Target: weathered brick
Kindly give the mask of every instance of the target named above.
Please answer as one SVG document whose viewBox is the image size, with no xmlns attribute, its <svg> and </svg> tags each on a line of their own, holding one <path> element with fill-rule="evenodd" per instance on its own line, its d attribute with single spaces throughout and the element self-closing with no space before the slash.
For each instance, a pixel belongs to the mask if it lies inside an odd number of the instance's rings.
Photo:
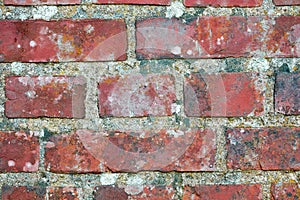
<svg viewBox="0 0 300 200">
<path fill-rule="evenodd" d="M 286 5 L 300 5 L 300 1 L 298 0 L 273 0 L 274 4 L 279 6 L 283 5 L 281 6 Z"/>
<path fill-rule="evenodd" d="M 79 130 L 71 134 L 57 135 L 52 136 L 46 145 L 45 156 L 45 165 L 47 169 L 52 172 L 72 173 L 101 172 L 109 171 L 124 172 L 132 172 L 149 170 L 168 171 L 211 171 L 215 170 L 215 160 L 216 148 L 215 133 L 210 130 L 187 130 L 189 131 L 177 130 L 143 131 L 144 132 L 130 131 L 125 132 L 117 131 L 96 132 L 84 130 Z"/>
<path fill-rule="evenodd" d="M 187 22 L 175 19 L 155 18 L 144 19 L 136 23 L 137 32 L 136 30 L 137 45 L 136 50 L 138 59 L 176 58 L 213 58 L 236 57 L 249 57 L 253 56 L 266 57 L 300 57 L 300 16 L 281 16 L 273 20 L 266 17 L 261 17 L 223 16 L 210 16 L 186 20 Z"/>
<path fill-rule="evenodd" d="M 184 104 L 185 114 L 188 116 L 203 116 L 207 117 L 224 116 L 246 116 L 250 114 L 255 115 L 260 115 L 263 111 L 263 94 L 255 88 L 254 82 L 257 80 L 256 74 L 242 73 L 231 73 L 209 74 L 193 74 L 188 77 L 186 77 L 184 87 Z"/>
<path fill-rule="evenodd" d="M 266 52 L 268 52 L 268 57 L 299 57 L 300 55 L 300 16 L 281 16 L 277 18 L 276 18 L 274 23 L 267 34 L 266 42 L 267 48 Z"/>
<path fill-rule="evenodd" d="M 100 116 L 132 117 L 139 117 L 151 115 L 156 116 L 167 116 L 172 115 L 172 105 L 176 100 L 174 76 L 168 75 L 164 75 L 152 74 L 148 75 L 136 74 L 131 74 L 122 77 L 118 76 L 112 77 L 106 77 L 101 80 L 98 86 L 99 92 L 99 110 Z"/>
<path fill-rule="evenodd" d="M 79 200 L 78 196 L 78 192 L 82 190 L 80 188 L 60 187 L 52 187 L 30 186 L 9 186 L 5 185 L 3 186 L 2 187 L 2 200 L 43 200 L 47 199 L 52 200 L 66 200 L 64 199 L 73 200 Z"/>
<path fill-rule="evenodd" d="M 81 2 L 81 0 L 3 0 L 4 4 L 7 5 L 65 5 L 80 4 Z"/>
<path fill-rule="evenodd" d="M 135 185 L 129 185 L 127 186 L 122 187 L 112 186 L 99 186 L 95 188 L 94 195 L 94 199 L 97 200 L 113 200 L 111 199 L 125 200 L 129 199 L 142 200 L 153 199 L 158 200 L 173 199 L 174 197 L 174 189 L 170 186 L 155 186 L 147 185 L 149 186 Z"/>
<path fill-rule="evenodd" d="M 27 77 L 29 76 L 22 77 L 15 76 L 11 77 L 7 77 L 5 87 L 7 100 L 5 104 L 5 113 L 8 118 L 20 118 L 51 117 L 74 118 L 83 118 L 85 115 L 85 108 L 84 104 L 85 96 L 85 87 L 86 83 L 84 77 L 72 77 L 64 76 L 48 77 L 44 76 L 36 77 Z"/>
<path fill-rule="evenodd" d="M 289 73 L 279 73 L 276 75 L 275 90 L 275 110 L 283 114 L 290 115 L 299 115 L 300 113 L 300 73 L 295 74 Z"/>
<path fill-rule="evenodd" d="M 262 200 L 262 194 L 261 185 L 257 184 L 249 184 L 241 185 L 243 184 L 239 184 L 235 185 L 198 185 L 194 187 L 186 186 L 185 185 L 183 196 L 183 200 L 217 200 L 225 199 L 228 200 L 245 200 L 249 199 L 254 200 Z"/>
<path fill-rule="evenodd" d="M 279 183 L 275 184 L 273 183 L 271 187 L 271 200 L 295 200 L 300 199 L 300 187 L 298 183 Z"/>
<path fill-rule="evenodd" d="M 217 6 L 226 7 L 231 7 L 235 6 L 240 7 L 248 7 L 259 6 L 261 5 L 263 0 L 226 0 L 227 1 L 221 0 L 184 0 L 184 5 L 187 6 L 214 6 L 219 7 Z"/>
<path fill-rule="evenodd" d="M 88 173 L 86 172 L 92 173 L 96 173 L 108 171 L 102 163 L 97 159 L 86 149 L 79 136 L 76 133 L 72 134 L 54 135 L 50 137 L 45 146 L 45 164 L 46 170 L 57 173 Z"/>
<path fill-rule="evenodd" d="M 97 61 L 120 60 L 126 59 L 127 39 L 126 32 L 126 28 L 124 20 L 111 20 L 91 19 L 89 20 L 68 20 L 52 21 L 32 20 L 22 21 L 4 20 L 0 21 L 0 62 L 11 62 L 15 61 L 30 62 L 42 62 L 75 61 Z"/>
<path fill-rule="evenodd" d="M 35 137 L 22 131 L 16 132 L 0 132 L 0 172 L 33 172 L 38 170 L 39 164 L 39 145 L 38 138 Z"/>
<path fill-rule="evenodd" d="M 227 141 L 227 149 L 228 153 L 227 158 L 227 166 L 231 169 L 240 169 L 245 170 L 252 169 L 259 170 L 257 169 L 266 170 L 300 170 L 300 128 L 271 128 L 253 129 L 249 128 L 245 129 L 241 128 L 239 129 L 227 129 L 226 133 Z"/>
<path fill-rule="evenodd" d="M 169 58 L 207 58 L 230 57 L 242 57 L 255 55 L 256 51 L 260 49 L 262 45 L 263 31 L 261 23 L 262 18 L 258 17 L 247 17 L 235 16 L 227 17 L 223 16 L 221 17 L 202 17 L 191 20 L 185 23 L 176 19 L 154 18 L 147 19 L 137 22 L 136 26 L 137 30 L 136 34 L 137 40 L 137 58 L 142 59 Z"/>
<path fill-rule="evenodd" d="M 140 4 L 157 5 L 168 5 L 170 4 L 170 0 L 93 0 L 94 3 L 105 4 Z"/>
</svg>

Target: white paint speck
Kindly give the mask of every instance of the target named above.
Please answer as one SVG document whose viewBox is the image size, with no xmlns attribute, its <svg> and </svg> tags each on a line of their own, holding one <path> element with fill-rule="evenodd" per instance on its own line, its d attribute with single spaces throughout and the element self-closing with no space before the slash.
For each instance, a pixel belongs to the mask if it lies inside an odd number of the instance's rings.
<svg viewBox="0 0 300 200">
<path fill-rule="evenodd" d="M 34 47 L 38 45 L 37 44 L 36 42 L 32 40 L 33 41 L 30 41 L 29 45 L 30 43 L 30 47 Z"/>
<path fill-rule="evenodd" d="M 18 43 L 17 48 L 21 48 L 21 45 L 19 44 Z"/>
<path fill-rule="evenodd" d="M 247 28 L 247 32 L 251 33 L 253 31 L 249 28 Z"/>
<path fill-rule="evenodd" d="M 192 53 L 192 50 L 188 50 L 187 53 L 188 55 L 192 55 L 193 51 Z"/>
<path fill-rule="evenodd" d="M 171 53 L 175 54 L 176 55 L 180 55 L 181 53 L 181 48 L 178 46 L 175 47 L 171 49 Z"/>
<path fill-rule="evenodd" d="M 221 45 L 221 39 L 219 38 L 217 38 L 217 45 Z"/>
<path fill-rule="evenodd" d="M 11 167 L 15 166 L 15 162 L 13 160 L 9 160 L 8 162 L 8 166 Z"/>
<path fill-rule="evenodd" d="M 26 92 L 25 93 L 25 94 L 28 98 L 33 99 L 36 97 L 36 92 L 31 90 Z"/>
</svg>

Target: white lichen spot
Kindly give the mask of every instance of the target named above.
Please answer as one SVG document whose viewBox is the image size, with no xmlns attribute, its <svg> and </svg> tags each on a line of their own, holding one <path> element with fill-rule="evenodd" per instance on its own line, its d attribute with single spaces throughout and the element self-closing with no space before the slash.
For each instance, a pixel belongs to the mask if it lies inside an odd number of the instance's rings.
<svg viewBox="0 0 300 200">
<path fill-rule="evenodd" d="M 48 34 L 49 28 L 45 26 L 46 27 L 41 27 L 40 32 L 39 33 L 43 35 L 44 35 Z"/>
<path fill-rule="evenodd" d="M 37 46 L 37 43 L 36 42 L 32 40 L 33 41 L 30 41 L 29 45 L 31 46 L 29 47 L 33 47 Z"/>
<path fill-rule="evenodd" d="M 187 53 L 188 55 L 192 55 L 193 54 L 192 50 L 188 50 Z"/>
<path fill-rule="evenodd" d="M 127 194 L 134 195 L 138 194 L 143 191 L 144 185 L 143 187 L 144 181 L 144 180 L 137 175 L 136 176 L 132 176 L 128 178 L 127 183 L 126 181 L 127 186 L 125 186 L 125 191 Z"/>
<path fill-rule="evenodd" d="M 252 31 L 248 26 L 247 31 L 249 33 L 253 32 Z"/>
<path fill-rule="evenodd" d="M 183 136 L 184 134 L 184 132 L 179 130 L 167 130 L 167 134 L 168 134 L 175 137 L 176 138 L 180 137 L 178 136 Z"/>
<path fill-rule="evenodd" d="M 217 45 L 221 45 L 221 39 L 219 38 L 217 38 L 217 42 L 216 43 Z"/>
<path fill-rule="evenodd" d="M 24 171 L 32 172 L 38 170 L 38 168 L 39 162 L 37 161 L 33 164 L 30 162 L 26 162 L 24 167 L 23 168 Z"/>
<path fill-rule="evenodd" d="M 33 99 L 36 97 L 36 92 L 31 90 L 26 92 L 25 93 L 25 94 L 28 98 Z"/>
<path fill-rule="evenodd" d="M 85 26 L 84 29 L 86 32 L 87 33 L 89 34 L 93 32 L 94 31 L 94 27 L 93 26 L 89 24 L 90 25 Z"/>
<path fill-rule="evenodd" d="M 11 160 L 9 160 L 7 164 L 8 164 L 9 167 L 11 167 L 15 166 L 16 162 L 15 164 L 15 161 Z"/>
<path fill-rule="evenodd" d="M 21 45 L 19 44 L 18 43 L 17 48 L 21 48 Z"/>
<path fill-rule="evenodd" d="M 181 2 L 177 1 L 176 2 L 172 2 L 170 6 L 168 8 L 167 6 L 166 16 L 167 18 L 171 18 L 175 16 L 177 18 L 181 17 L 183 15 L 185 8 L 185 7 Z"/>
<path fill-rule="evenodd" d="M 181 48 L 178 46 L 175 47 L 171 49 L 171 53 L 175 54 L 176 55 L 180 55 L 181 53 Z"/>
<path fill-rule="evenodd" d="M 104 185 L 111 185 L 115 184 L 115 183 L 119 176 L 118 174 L 106 173 L 104 174 L 102 174 L 100 178 L 101 184 Z"/>
<path fill-rule="evenodd" d="M 47 148 L 51 148 L 55 147 L 55 143 L 51 142 L 47 142 L 45 146 Z"/>
</svg>

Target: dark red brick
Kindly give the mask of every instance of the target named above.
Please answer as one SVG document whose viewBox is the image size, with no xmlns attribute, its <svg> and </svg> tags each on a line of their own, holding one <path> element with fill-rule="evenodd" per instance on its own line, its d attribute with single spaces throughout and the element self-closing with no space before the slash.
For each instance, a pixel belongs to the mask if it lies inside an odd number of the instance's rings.
<svg viewBox="0 0 300 200">
<path fill-rule="evenodd" d="M 248 17 L 248 18 L 237 16 L 223 17 L 202 17 L 196 18 L 185 23 L 176 19 L 152 18 L 138 21 L 136 25 L 137 30 L 136 34 L 137 40 L 137 55 L 139 59 L 172 58 L 208 58 L 252 56 L 256 54 L 256 51 L 262 47 L 263 29 L 261 23 L 262 17 Z"/>
<path fill-rule="evenodd" d="M 107 171 L 106 167 L 97 159 L 93 157 L 93 155 L 86 149 L 79 136 L 76 133 L 72 134 L 55 135 L 51 136 L 45 147 L 45 164 L 46 170 L 57 173 L 96 173 L 103 172 Z"/>
<path fill-rule="evenodd" d="M 33 172 L 38 170 L 39 164 L 39 154 L 40 156 L 39 143 L 38 138 L 26 133 L 22 131 L 16 132 L 0 132 L 0 172 Z"/>
<path fill-rule="evenodd" d="M 185 114 L 188 116 L 203 116 L 207 117 L 224 116 L 246 116 L 250 114 L 259 115 L 263 113 L 263 94 L 255 88 L 254 82 L 257 81 L 254 74 L 240 72 L 242 73 L 231 73 L 209 74 L 193 74 L 186 78 L 184 86 L 184 104 Z"/>
<path fill-rule="evenodd" d="M 48 170 L 53 172 L 72 173 L 101 172 L 109 171 L 120 172 L 133 172 L 149 170 L 162 171 L 211 171 L 215 170 L 215 162 L 216 148 L 215 133 L 210 130 L 186 130 L 173 130 L 145 131 L 141 132 L 133 131 L 122 132 L 120 131 L 96 132 L 85 130 L 80 130 L 69 135 L 58 135 L 52 136 L 46 146 L 45 155 L 45 165 Z"/>
<path fill-rule="evenodd" d="M 279 183 L 275 184 L 272 184 L 271 189 L 271 200 L 295 200 L 300 199 L 300 187 L 298 183 Z"/>
<path fill-rule="evenodd" d="M 162 75 L 154 74 L 145 76 L 141 74 L 130 74 L 122 77 L 118 76 L 112 77 L 107 77 L 102 79 L 98 86 L 99 92 L 99 110 L 100 116 L 132 117 L 139 117 L 151 115 L 156 116 L 167 116 L 172 115 L 172 103 L 176 102 L 175 84 L 174 77 L 170 75 Z"/>
<path fill-rule="evenodd" d="M 78 191 L 82 190 L 77 188 L 63 187 L 52 187 L 30 186 L 10 186 L 4 185 L 2 188 L 2 200 L 43 200 L 47 199 L 52 200 L 79 200 L 78 195 Z"/>
<path fill-rule="evenodd" d="M 274 4 L 279 6 L 283 5 L 281 6 L 288 5 L 300 5 L 300 1 L 298 0 L 273 0 Z"/>
<path fill-rule="evenodd" d="M 115 199 L 122 200 L 132 199 L 139 200 L 149 200 L 147 199 L 160 200 L 173 199 L 174 197 L 174 189 L 170 186 L 143 186 L 137 185 L 139 186 L 132 185 L 134 186 L 125 186 L 121 187 L 113 186 L 99 186 L 95 188 L 94 195 L 94 199 L 97 200 L 111 200 Z M 138 194 L 132 194 L 132 192 L 136 193 Z"/>
<path fill-rule="evenodd" d="M 271 128 L 253 129 L 249 128 L 245 129 L 241 128 L 242 129 L 229 129 L 226 131 L 228 156 L 227 157 L 227 164 L 228 168 L 246 170 L 250 169 L 259 170 L 300 170 L 300 128 Z"/>
<path fill-rule="evenodd" d="M 288 115 L 299 115 L 300 113 L 300 73 L 295 74 L 289 73 L 278 73 L 276 77 L 275 90 L 275 110 L 280 113 Z"/>
<path fill-rule="evenodd" d="M 6 5 L 65 5 L 80 4 L 81 2 L 81 0 L 3 0 L 5 6 Z"/>
<path fill-rule="evenodd" d="M 248 184 L 242 185 L 239 184 L 235 185 L 198 185 L 194 187 L 186 186 L 185 185 L 183 196 L 183 200 L 224 200 L 222 199 L 231 200 L 262 200 L 262 192 L 261 185 L 257 184 Z"/>
<path fill-rule="evenodd" d="M 42 62 L 75 61 L 97 61 L 120 60 L 126 60 L 126 55 L 127 43 L 126 28 L 124 20 L 113 20 L 92 19 L 88 20 L 70 20 L 50 21 L 34 20 L 22 21 L 4 20 L 0 21 L 0 44 L 0 62 L 12 62 L 16 61 L 29 62 Z"/>
<path fill-rule="evenodd" d="M 268 57 L 299 57 L 300 55 L 300 16 L 281 16 L 277 18 L 276 19 L 272 29 L 268 32 L 266 42 L 267 47 Z"/>
<path fill-rule="evenodd" d="M 170 4 L 170 0 L 95 0 L 92 2 L 102 4 L 140 4 L 157 5 L 168 5 Z"/>
<path fill-rule="evenodd" d="M 263 0 L 184 0 L 185 7 L 186 6 L 212 6 L 231 7 L 235 6 L 240 7 L 248 7 L 259 6 L 261 5 Z"/>
<path fill-rule="evenodd" d="M 85 108 L 84 104 L 85 96 L 85 87 L 86 83 L 84 77 L 69 77 L 65 76 L 49 77 L 42 76 L 40 77 L 14 77 L 6 77 L 6 94 L 7 100 L 5 104 L 5 113 L 8 118 L 20 118 L 51 117 L 74 118 L 83 118 L 85 115 Z"/>
</svg>

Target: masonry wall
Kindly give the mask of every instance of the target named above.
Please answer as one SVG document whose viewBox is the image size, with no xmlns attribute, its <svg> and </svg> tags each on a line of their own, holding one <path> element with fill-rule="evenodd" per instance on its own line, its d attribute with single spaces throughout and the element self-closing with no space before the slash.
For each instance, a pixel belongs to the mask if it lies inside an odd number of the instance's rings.
<svg viewBox="0 0 300 200">
<path fill-rule="evenodd" d="M 0 0 L 0 169 L 0 196 L 4 199 L 156 199 L 246 199 L 283 200 L 300 198 L 300 8 L 299 0 L 149 0 L 94 0 Z"/>
</svg>

